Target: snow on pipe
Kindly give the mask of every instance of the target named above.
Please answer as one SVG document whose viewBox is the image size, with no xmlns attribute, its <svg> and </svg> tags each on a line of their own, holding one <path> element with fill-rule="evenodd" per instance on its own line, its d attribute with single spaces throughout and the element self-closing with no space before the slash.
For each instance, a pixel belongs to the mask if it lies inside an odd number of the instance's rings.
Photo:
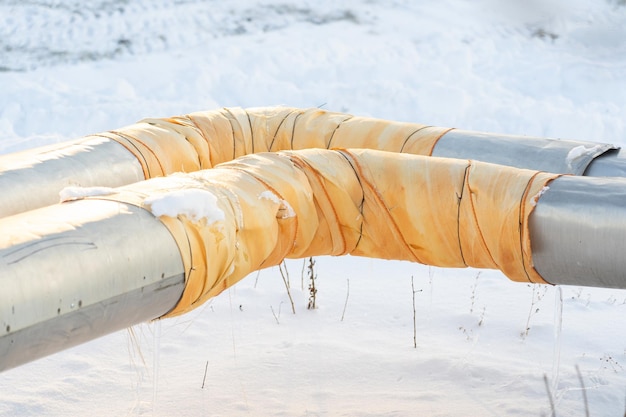
<svg viewBox="0 0 626 417">
<path fill-rule="evenodd" d="M 0 371 L 142 321 L 185 313 L 239 281 L 251 272 L 280 263 L 285 258 L 347 254 L 388 259 L 405 260 L 447 267 L 499 268 L 511 279 L 524 282 L 546 282 L 533 268 L 527 221 L 546 185 L 560 175 L 472 161 L 408 155 L 370 150 L 310 150 L 249 155 L 211 169 L 148 180 L 83 198 L 71 197 L 72 201 L 0 219 L 0 326 Z"/>
<path fill-rule="evenodd" d="M 626 176 L 626 158 L 613 145 L 484 133 L 361 117 L 315 109 L 302 109 L 282 107 L 264 107 L 251 109 L 231 108 L 201 112 L 171 118 L 147 119 L 133 125 L 69 142 L 0 157 L 0 217 L 56 203 L 59 191 L 68 186 L 92 186 L 115 187 L 154 177 L 209 168 L 244 155 L 257 152 L 313 148 L 367 148 L 414 154 L 478 160 L 517 167 L 559 173 L 601 176 Z"/>
</svg>

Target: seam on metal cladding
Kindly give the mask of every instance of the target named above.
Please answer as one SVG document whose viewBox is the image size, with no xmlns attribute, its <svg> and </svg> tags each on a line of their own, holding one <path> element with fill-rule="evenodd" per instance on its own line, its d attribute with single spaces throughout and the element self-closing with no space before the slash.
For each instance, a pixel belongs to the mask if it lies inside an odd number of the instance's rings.
<svg viewBox="0 0 626 417">
<path fill-rule="evenodd" d="M 3 258 L 6 258 L 12 255 L 21 251 L 40 244 L 44 242 L 40 240 L 39 241 L 33 242 L 27 244 L 8 251 L 3 256 Z M 48 241 L 54 240 L 65 239 L 72 239 L 72 238 L 65 236 L 57 236 L 53 237 L 47 238 Z"/>
<path fill-rule="evenodd" d="M 365 202 L 365 192 L 363 188 L 363 185 L 356 169 L 352 162 L 351 158 L 345 153 L 341 150 L 337 150 L 342 157 L 345 158 L 348 163 L 353 171 L 356 178 L 358 182 L 362 192 L 362 197 L 358 207 L 361 216 L 361 220 L 359 228 L 359 236 L 353 248 L 350 252 L 354 251 L 357 248 L 361 241 L 363 236 L 364 215 L 363 211 Z"/>
<path fill-rule="evenodd" d="M 278 125 L 270 143 L 268 149 L 269 152 L 272 152 L 272 148 L 276 139 L 277 135 L 287 118 L 297 111 L 298 110 L 292 110 L 287 114 L 283 117 Z"/>
<path fill-rule="evenodd" d="M 7 265 L 10 265 L 18 263 L 27 258 L 35 254 L 55 247 L 64 246 L 87 246 L 86 250 L 94 249 L 98 249 L 97 245 L 92 242 L 60 242 L 50 245 L 46 245 L 45 247 L 39 248 L 20 257 L 7 263 Z M 46 243 L 45 239 L 44 241 L 38 243 Z"/>
<path fill-rule="evenodd" d="M 160 286 L 154 289 L 154 292 L 157 292 L 169 289 L 170 288 L 178 286 L 181 284 L 178 280 L 177 282 L 166 284 L 168 285 Z M 174 276 L 170 277 L 164 280 L 166 280 L 177 277 L 176 276 L 175 274 Z M 183 286 L 185 281 L 183 276 Z"/>
<path fill-rule="evenodd" d="M 326 149 L 330 149 L 331 143 L 337 130 L 338 130 L 343 123 L 353 118 L 355 116 L 350 115 L 337 124 L 335 128 L 331 134 L 326 146 Z"/>
<path fill-rule="evenodd" d="M 407 137 L 404 141 L 399 151 L 399 153 L 403 153 L 403 151 L 406 145 L 409 141 L 411 137 L 420 131 L 427 128 L 431 127 L 433 126 L 422 126 L 414 131 L 409 135 Z"/>
<path fill-rule="evenodd" d="M 468 160 L 468 163 L 465 169 L 463 178 L 462 183 L 461 193 L 456 195 L 457 199 L 457 236 L 460 256 L 463 263 L 466 267 L 468 266 L 463 254 L 461 234 L 460 215 L 461 217 L 461 204 L 465 190 L 466 179 L 468 175 L 468 173 L 471 168 L 471 160 Z"/>
</svg>

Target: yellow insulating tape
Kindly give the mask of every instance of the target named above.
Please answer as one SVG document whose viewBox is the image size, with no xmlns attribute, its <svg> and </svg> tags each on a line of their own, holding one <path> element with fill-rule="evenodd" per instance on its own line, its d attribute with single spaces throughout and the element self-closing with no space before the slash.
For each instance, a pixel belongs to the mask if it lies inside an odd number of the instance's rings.
<svg viewBox="0 0 626 417">
<path fill-rule="evenodd" d="M 136 124 L 97 135 L 115 140 L 135 155 L 142 166 L 146 178 L 164 176 L 176 172 L 190 172 L 211 167 L 249 154 L 261 152 L 315 148 L 364 148 L 431 156 L 435 143 L 446 133 L 453 129 L 354 116 L 317 109 L 303 109 L 284 107 L 261 107 L 252 109 L 230 108 L 200 112 L 175 117 L 146 119 Z"/>
<path fill-rule="evenodd" d="M 195 127 L 183 124 L 173 119 L 156 119 L 145 121 L 113 131 L 93 135 L 107 138 L 118 142 L 134 155 L 141 164 L 145 179 L 169 175 L 176 172 L 192 172 L 203 168 L 202 157 L 209 152 L 205 151 L 202 155 L 198 153 L 206 143 Z"/>
<path fill-rule="evenodd" d="M 544 186 L 558 175 L 471 161 L 409 155 L 361 149 L 347 150 L 313 149 L 249 155 L 208 170 L 145 181 L 122 188 L 118 195 L 105 197 L 153 209 L 144 199 L 184 190 L 204 190 L 216 197 L 216 207 L 224 216 L 216 222 L 194 221 L 184 214 L 160 217 L 178 243 L 186 270 L 186 287 L 181 300 L 168 316 L 187 312 L 234 284 L 253 271 L 278 264 L 285 258 L 348 254 L 385 259 L 405 260 L 443 267 L 473 267 L 498 269 L 514 281 L 546 283 L 533 267 L 528 229 L 528 218 Z"/>
</svg>

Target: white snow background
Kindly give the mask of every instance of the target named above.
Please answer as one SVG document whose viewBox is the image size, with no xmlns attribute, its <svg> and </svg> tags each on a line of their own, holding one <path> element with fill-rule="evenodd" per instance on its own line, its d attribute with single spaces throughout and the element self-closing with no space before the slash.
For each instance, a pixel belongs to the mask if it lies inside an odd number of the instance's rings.
<svg viewBox="0 0 626 417">
<path fill-rule="evenodd" d="M 162 117 L 228 106 L 244 107 L 278 105 L 322 108 L 359 115 L 484 131 L 596 141 L 626 145 L 626 5 L 624 0 L 397 0 L 235 1 L 167 0 L 5 0 L 0 3 L 0 152 L 8 153 L 128 125 L 146 117 Z M 293 314 L 279 268 L 260 271 L 186 316 L 137 326 L 0 374 L 0 416 L 585 416 L 623 416 L 626 408 L 626 291 L 586 288 L 534 286 L 510 282 L 498 271 L 437 269 L 410 263 L 344 257 L 315 259 L 318 309 L 308 310 L 307 272 L 301 260 L 286 263 L 297 314 Z M 413 294 L 415 299 L 417 349 L 413 345 Z"/>
</svg>

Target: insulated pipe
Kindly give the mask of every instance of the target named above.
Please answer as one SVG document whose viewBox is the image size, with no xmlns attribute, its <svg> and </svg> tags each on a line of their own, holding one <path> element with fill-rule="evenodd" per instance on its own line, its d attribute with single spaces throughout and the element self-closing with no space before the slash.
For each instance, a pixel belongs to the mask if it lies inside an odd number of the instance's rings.
<svg viewBox="0 0 626 417">
<path fill-rule="evenodd" d="M 564 140 L 546 139 L 516 135 L 503 135 L 454 129 L 440 138 L 433 149 L 432 156 L 479 160 L 509 166 L 564 174 L 598 176 L 617 176 L 626 177 L 626 160 L 622 154 L 619 159 L 614 146 L 604 144 Z"/>
<path fill-rule="evenodd" d="M 626 257 L 620 256 L 624 233 L 615 224 L 626 224 L 626 211 L 619 206 L 626 193 L 626 180 L 561 176 L 472 161 L 406 155 L 366 150 L 311 150 L 246 156 L 213 169 L 141 182 L 100 195 L 85 198 L 0 219 L 0 371 L 113 331 L 150 319 L 184 313 L 223 291 L 253 271 L 280 263 L 285 258 L 348 254 L 388 259 L 400 259 L 447 267 L 497 268 L 516 281 L 626 288 Z"/>
<path fill-rule="evenodd" d="M 582 175 L 594 177 L 619 177 L 626 178 L 626 151 L 622 149 L 611 149 L 606 152 L 598 156 L 592 161 L 591 161 Z"/>
<path fill-rule="evenodd" d="M 5 369 L 115 330 L 156 317 L 185 313 L 258 269 L 278 264 L 286 257 L 348 254 L 415 261 L 444 266 L 498 267 L 517 280 L 539 280 L 521 249 L 525 227 L 519 225 L 533 205 L 528 204 L 552 176 L 476 162 L 405 155 L 364 150 L 344 151 L 311 150 L 287 153 L 268 153 L 243 157 L 213 169 L 149 180 L 115 190 L 106 195 L 89 196 L 92 190 L 84 190 L 89 197 L 0 219 L 0 369 Z M 473 201 L 474 192 L 481 195 L 480 201 Z"/>
<path fill-rule="evenodd" d="M 342 147 L 349 148 L 367 148 L 415 154 L 478 160 L 523 168 L 578 175 L 613 176 L 626 176 L 626 157 L 620 152 L 606 153 L 616 147 L 612 145 L 475 132 L 410 123 L 394 122 L 314 109 L 269 107 L 246 109 L 234 108 L 194 113 L 178 117 L 146 120 L 117 130 L 94 135 L 78 140 L 0 157 L 0 217 L 58 203 L 58 193 L 66 186 L 94 186 L 115 187 L 154 177 L 209 168 L 215 165 L 249 153 L 294 149 Z"/>
<path fill-rule="evenodd" d="M 90 200 L 48 207 L 0 219 L 0 371 L 19 365 L 130 326 L 156 318 L 166 313 L 176 305 L 184 288 L 184 272 L 177 245 L 164 225 L 146 210 L 128 204 L 112 201 Z"/>
<path fill-rule="evenodd" d="M 88 137 L 88 138 L 11 154 L 0 156 L 0 217 L 6 216 L 58 203 L 60 190 L 72 186 L 91 186 L 116 187 L 140 181 L 145 179 L 137 158 L 116 142 L 100 137 Z"/>
<path fill-rule="evenodd" d="M 626 179 L 618 178 L 595 178 L 564 176 L 554 180 L 539 201 L 529 221 L 533 260 L 535 268 L 547 281 L 556 284 L 626 289 L 626 257 L 624 253 L 626 238 Z"/>
</svg>

